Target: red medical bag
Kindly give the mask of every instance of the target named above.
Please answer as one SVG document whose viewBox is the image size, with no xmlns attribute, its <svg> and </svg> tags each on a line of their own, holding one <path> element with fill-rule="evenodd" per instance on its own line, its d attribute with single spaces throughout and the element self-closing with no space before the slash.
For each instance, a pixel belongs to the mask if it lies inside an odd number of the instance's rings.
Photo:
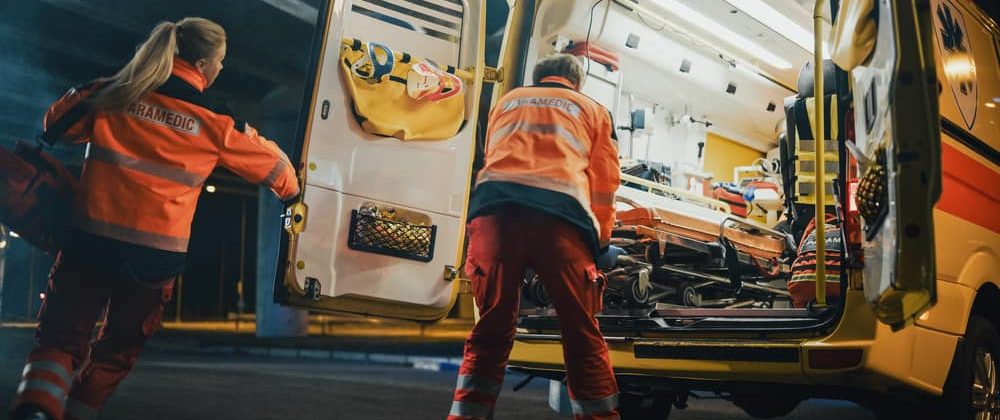
<svg viewBox="0 0 1000 420">
<path fill-rule="evenodd" d="M 48 253 L 53 254 L 58 251 L 58 243 L 69 215 L 69 211 L 78 182 L 60 163 L 38 146 L 32 146 L 23 142 L 18 142 L 13 152 L 0 148 L 0 221 L 30 244 Z"/>
</svg>

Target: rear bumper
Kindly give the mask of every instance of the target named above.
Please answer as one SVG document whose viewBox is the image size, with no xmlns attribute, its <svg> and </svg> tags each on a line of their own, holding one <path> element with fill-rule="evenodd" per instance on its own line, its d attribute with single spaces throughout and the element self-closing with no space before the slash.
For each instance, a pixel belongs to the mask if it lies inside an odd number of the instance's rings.
<svg viewBox="0 0 1000 420">
<path fill-rule="evenodd" d="M 951 338 L 919 327 L 911 327 L 905 336 L 896 335 L 875 340 L 855 340 L 833 341 L 827 339 L 768 342 L 745 340 L 661 340 L 608 338 L 609 353 L 617 376 L 623 386 L 635 385 L 707 391 L 733 391 L 742 389 L 752 391 L 786 389 L 812 396 L 853 399 L 867 391 L 886 392 L 902 396 L 923 395 L 940 395 L 955 343 Z M 562 348 L 557 336 L 518 335 L 509 363 L 511 369 L 542 377 L 561 380 L 563 373 Z M 929 357 L 928 351 L 937 351 L 940 357 Z M 913 348 L 916 343 L 924 343 L 924 348 Z"/>
<path fill-rule="evenodd" d="M 646 380 L 657 378 L 665 380 L 686 380 L 716 382 L 736 381 L 805 384 L 811 381 L 803 374 L 799 343 L 779 344 L 762 344 L 726 345 L 715 343 L 678 340 L 674 341 L 642 341 L 610 338 L 608 342 L 609 352 L 616 374 L 622 377 L 642 378 Z M 509 363 L 511 368 L 549 377 L 561 376 L 563 369 L 562 347 L 559 340 L 540 336 L 518 335 Z"/>
<path fill-rule="evenodd" d="M 678 338 L 608 338 L 609 353 L 616 373 L 623 381 L 651 382 L 694 390 L 722 390 L 732 384 L 752 384 L 757 387 L 797 387 L 809 390 L 809 395 L 829 395 L 822 390 L 873 390 L 901 395 L 940 395 L 960 336 L 917 325 L 894 332 L 876 320 L 860 291 L 849 290 L 845 298 L 845 308 L 837 326 L 825 336 L 778 338 L 778 334 L 743 334 L 741 338 L 714 335 L 696 339 Z M 518 334 L 508 365 L 513 369 L 548 377 L 561 378 L 563 373 L 562 350 L 558 335 Z"/>
</svg>

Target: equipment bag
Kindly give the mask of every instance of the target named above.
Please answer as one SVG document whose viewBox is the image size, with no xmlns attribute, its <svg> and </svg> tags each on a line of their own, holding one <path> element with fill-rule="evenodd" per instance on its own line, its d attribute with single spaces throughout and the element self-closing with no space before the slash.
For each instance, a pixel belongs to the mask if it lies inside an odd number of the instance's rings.
<svg viewBox="0 0 1000 420">
<path fill-rule="evenodd" d="M 746 217 L 748 213 L 748 204 L 744 198 L 742 193 L 738 191 L 732 191 L 720 185 L 713 190 L 713 197 L 718 200 L 725 202 L 729 205 L 733 214 L 742 217 Z"/>
<path fill-rule="evenodd" d="M 451 66 L 444 70 L 428 60 L 422 60 L 407 53 L 394 52 L 387 46 L 376 43 L 366 43 L 356 39 L 345 38 L 342 42 L 340 59 L 344 81 L 352 100 L 355 117 L 366 132 L 379 136 L 394 137 L 403 140 L 444 140 L 455 136 L 465 122 L 465 89 L 463 80 L 456 75 L 457 70 Z"/>
<path fill-rule="evenodd" d="M 59 251 L 75 194 L 79 182 L 65 167 L 43 149 L 43 144 L 52 145 L 61 139 L 65 131 L 82 119 L 91 110 L 82 102 L 66 112 L 38 137 L 36 146 L 19 140 L 12 152 L 0 147 L 0 222 L 33 246 L 53 256 Z"/>
<path fill-rule="evenodd" d="M 816 222 L 815 217 L 806 228 L 803 238 L 798 247 L 798 252 L 791 269 L 791 277 L 788 283 L 788 287 L 794 307 L 803 308 L 816 299 Z M 826 297 L 840 298 L 841 292 L 841 256 L 843 251 L 841 231 L 834 223 L 837 219 L 832 215 L 827 213 L 825 227 L 825 240 L 826 248 L 825 273 Z"/>
<path fill-rule="evenodd" d="M 58 251 L 64 228 L 67 221 L 78 181 L 56 160 L 38 146 L 19 141 L 13 152 L 0 148 L 0 221 L 27 242 L 45 252 L 53 255 Z"/>
<path fill-rule="evenodd" d="M 617 71 L 621 68 L 618 54 L 600 47 L 587 41 L 574 42 L 563 52 L 580 57 L 587 57 L 596 62 L 603 65 L 610 71 Z"/>
</svg>

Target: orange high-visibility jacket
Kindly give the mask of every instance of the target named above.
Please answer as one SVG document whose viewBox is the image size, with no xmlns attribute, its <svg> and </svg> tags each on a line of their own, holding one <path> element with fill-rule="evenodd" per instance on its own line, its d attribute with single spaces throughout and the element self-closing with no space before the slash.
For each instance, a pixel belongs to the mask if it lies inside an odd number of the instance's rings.
<svg viewBox="0 0 1000 420">
<path fill-rule="evenodd" d="M 579 203 L 593 225 L 599 247 L 607 247 L 615 220 L 614 199 L 620 180 L 620 171 L 616 145 L 613 140 L 613 125 L 608 111 L 594 100 L 575 90 L 567 79 L 559 77 L 547 77 L 538 85 L 513 90 L 501 98 L 490 114 L 485 153 L 485 165 L 478 175 L 477 188 L 485 183 L 496 182 L 513 183 L 564 194 Z"/>
<path fill-rule="evenodd" d="M 63 140 L 74 143 L 90 142 L 79 190 L 75 199 L 72 226 L 84 232 L 136 245 L 178 253 L 187 252 L 192 220 L 202 185 L 215 167 L 223 166 L 250 182 L 265 184 L 283 200 L 298 195 L 299 189 L 293 165 L 276 144 L 259 135 L 255 129 L 223 112 L 211 110 L 201 97 L 208 81 L 192 65 L 175 57 L 172 76 L 163 86 L 121 112 L 93 111 L 68 129 Z M 52 105 L 45 117 L 46 128 L 94 91 L 95 84 L 79 89 L 72 89 Z"/>
</svg>

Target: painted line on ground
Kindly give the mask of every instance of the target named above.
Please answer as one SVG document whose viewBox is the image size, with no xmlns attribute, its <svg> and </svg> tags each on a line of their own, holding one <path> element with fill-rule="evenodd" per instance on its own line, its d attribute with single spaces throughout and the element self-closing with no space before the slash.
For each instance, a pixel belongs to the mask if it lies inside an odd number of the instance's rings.
<svg viewBox="0 0 1000 420">
<path fill-rule="evenodd" d="M 220 345 L 216 346 L 151 346 L 151 349 L 167 353 L 219 355 L 305 359 L 318 360 L 334 360 L 400 366 L 408 366 L 416 369 L 441 372 L 457 371 L 462 362 L 462 357 L 451 357 L 369 352 L 361 352 L 334 350 L 289 348 L 284 347 Z"/>
</svg>

